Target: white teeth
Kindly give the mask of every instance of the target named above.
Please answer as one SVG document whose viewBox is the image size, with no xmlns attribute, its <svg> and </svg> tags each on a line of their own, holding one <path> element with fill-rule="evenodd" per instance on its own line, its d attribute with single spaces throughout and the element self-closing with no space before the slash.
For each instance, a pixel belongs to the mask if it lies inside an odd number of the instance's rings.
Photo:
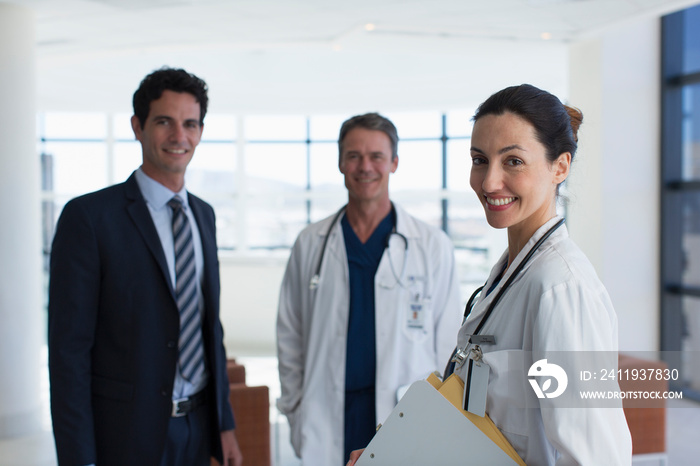
<svg viewBox="0 0 700 466">
<path fill-rule="evenodd" d="M 166 149 L 166 151 L 171 153 L 178 154 L 184 154 L 186 151 L 183 149 Z"/>
<path fill-rule="evenodd" d="M 515 197 L 511 197 L 505 198 L 494 199 L 487 197 L 486 196 L 486 201 L 491 205 L 498 206 L 502 206 L 508 204 L 512 202 L 516 199 Z"/>
</svg>

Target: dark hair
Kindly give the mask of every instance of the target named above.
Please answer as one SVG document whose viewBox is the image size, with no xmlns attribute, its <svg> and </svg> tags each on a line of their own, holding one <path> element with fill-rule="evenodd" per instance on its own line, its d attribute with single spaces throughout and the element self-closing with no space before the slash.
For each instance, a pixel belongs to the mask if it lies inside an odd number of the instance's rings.
<svg viewBox="0 0 700 466">
<path fill-rule="evenodd" d="M 207 111 L 208 101 L 207 90 L 208 92 L 207 84 L 203 80 L 192 74 L 182 69 L 175 69 L 166 67 L 162 67 L 148 75 L 142 80 L 139 87 L 133 95 L 133 102 L 134 114 L 138 118 L 141 128 L 143 128 L 148 117 L 151 102 L 160 98 L 165 90 L 175 91 L 180 93 L 185 92 L 194 96 L 196 100 L 200 105 L 200 125 L 203 125 L 204 118 Z"/>
<path fill-rule="evenodd" d="M 539 142 L 545 146 L 548 160 L 553 163 L 562 153 L 569 152 L 573 161 L 577 146 L 577 133 L 583 119 L 582 112 L 575 108 L 564 105 L 558 98 L 548 92 L 527 84 L 506 88 L 494 94 L 479 106 L 473 118 L 474 123 L 486 115 L 501 115 L 506 112 L 510 112 L 526 120 L 534 127 L 536 136 Z"/>
<path fill-rule="evenodd" d="M 392 160 L 397 157 L 398 135 L 395 125 L 388 119 L 377 113 L 366 113 L 368 114 L 354 116 L 344 122 L 341 127 L 338 142 L 340 156 L 342 156 L 343 148 L 343 142 L 348 133 L 353 129 L 358 128 L 381 131 L 389 137 L 391 145 L 392 155 Z"/>
</svg>

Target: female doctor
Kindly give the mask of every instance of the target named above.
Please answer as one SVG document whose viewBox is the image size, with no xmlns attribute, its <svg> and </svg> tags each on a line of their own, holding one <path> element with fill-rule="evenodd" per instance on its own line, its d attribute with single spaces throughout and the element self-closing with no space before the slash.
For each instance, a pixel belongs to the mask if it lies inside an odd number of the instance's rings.
<svg viewBox="0 0 700 466">
<path fill-rule="evenodd" d="M 569 237 L 562 218 L 555 213 L 558 187 L 567 178 L 577 146 L 577 130 L 582 121 L 581 111 L 563 105 L 555 96 L 528 84 L 507 88 L 493 95 L 479 107 L 474 118 L 471 153 L 472 163 L 470 183 L 484 208 L 488 222 L 493 228 L 507 228 L 508 248 L 493 268 L 487 281 L 458 334 L 458 347 L 467 355 L 477 354 L 489 368 L 485 411 L 528 465 L 629 465 L 631 461 L 631 439 L 621 404 L 614 407 L 551 407 L 535 396 L 526 373 L 513 369 L 513 361 L 521 361 L 528 367 L 552 352 L 617 352 L 617 318 L 608 295 L 589 261 Z M 455 372 L 466 381 L 470 364 L 458 361 Z M 358 452 L 354 452 L 349 464 L 353 464 Z M 578 382 L 571 377 L 568 384 L 574 385 Z"/>
</svg>

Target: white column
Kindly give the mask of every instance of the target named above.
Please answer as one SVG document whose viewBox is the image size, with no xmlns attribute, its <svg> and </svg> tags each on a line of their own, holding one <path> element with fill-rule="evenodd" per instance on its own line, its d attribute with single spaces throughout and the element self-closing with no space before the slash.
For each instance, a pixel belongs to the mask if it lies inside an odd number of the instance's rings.
<svg viewBox="0 0 700 466">
<path fill-rule="evenodd" d="M 34 16 L 29 8 L 0 3 L 0 131 L 3 148 L 0 152 L 0 315 L 0 439 L 38 432 L 41 426 L 40 373 L 41 368 L 40 357 L 41 335 L 45 333 L 43 302 L 40 213 L 39 159 L 36 150 L 35 117 L 34 44 Z"/>
<path fill-rule="evenodd" d="M 602 33 L 596 38 L 573 44 L 570 49 L 570 102 L 583 110 L 584 120 L 579 133 L 581 140 L 577 157 L 573 164 L 569 188 L 572 192 L 568 216 L 572 237 L 590 258 L 612 299 L 619 320 L 619 346 L 621 351 L 657 351 L 659 342 L 659 209 L 660 34 L 659 18 L 644 18 L 627 22 Z"/>
</svg>

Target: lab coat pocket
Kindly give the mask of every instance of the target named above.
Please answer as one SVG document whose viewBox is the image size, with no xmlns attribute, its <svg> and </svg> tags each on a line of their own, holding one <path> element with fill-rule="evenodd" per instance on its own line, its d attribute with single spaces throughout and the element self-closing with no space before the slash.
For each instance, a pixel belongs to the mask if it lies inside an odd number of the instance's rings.
<svg viewBox="0 0 700 466">
<path fill-rule="evenodd" d="M 527 371 L 525 358 L 530 354 L 521 350 L 502 350 L 484 353 L 483 359 L 491 368 L 490 372 L 487 405 L 487 412 L 492 420 L 519 453 L 527 450 L 530 423 L 529 419 L 536 410 L 529 408 L 532 391 L 527 379 Z"/>
</svg>

